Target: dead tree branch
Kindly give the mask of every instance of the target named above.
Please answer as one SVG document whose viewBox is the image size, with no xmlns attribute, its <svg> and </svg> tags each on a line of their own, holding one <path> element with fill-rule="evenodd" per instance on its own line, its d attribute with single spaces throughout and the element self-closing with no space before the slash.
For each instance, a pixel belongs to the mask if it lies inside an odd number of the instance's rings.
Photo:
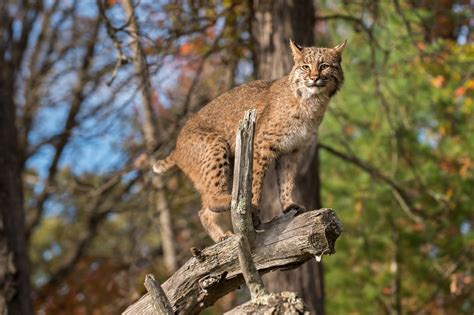
<svg viewBox="0 0 474 315">
<path fill-rule="evenodd" d="M 239 236 L 238 256 L 243 276 L 251 294 L 252 300 L 256 299 L 267 293 L 264 287 L 263 282 L 255 266 L 251 253 L 251 248 L 250 244 L 253 244 L 255 237 L 255 232 L 252 221 L 251 208 L 252 175 L 253 165 L 253 144 L 256 116 L 256 110 L 253 109 L 245 112 L 244 119 L 240 121 L 239 127 L 236 136 L 236 151 L 235 156 L 231 210 L 232 223 L 234 232 Z"/>
<path fill-rule="evenodd" d="M 261 274 L 271 271 L 297 267 L 308 260 L 320 255 L 334 253 L 335 241 L 342 232 L 342 227 L 334 211 L 330 209 L 319 209 L 321 210 L 310 211 L 294 217 L 294 210 L 262 225 L 263 232 L 256 234 L 253 258 L 257 269 Z M 234 236 L 201 251 L 199 258 L 193 256 L 171 277 L 162 286 L 176 313 L 181 314 L 195 314 L 214 303 L 217 299 L 234 290 L 244 283 L 238 259 L 239 236 Z M 151 303 L 151 297 L 147 294 L 129 308 L 122 314 L 153 314 L 154 310 Z"/>
<path fill-rule="evenodd" d="M 296 314 L 304 313 L 304 303 L 293 292 L 284 292 L 277 294 L 267 294 L 259 274 L 275 270 L 293 268 L 314 257 L 320 261 L 322 254 L 334 254 L 334 243 L 342 231 L 342 227 L 333 210 L 323 209 L 307 212 L 294 218 L 296 211 L 292 211 L 262 225 L 257 234 L 253 227 L 250 202 L 252 183 L 253 140 L 256 117 L 256 110 L 251 110 L 246 112 L 237 132 L 231 210 L 232 223 L 235 235 L 202 251 L 192 248 L 193 257 L 163 284 L 164 291 L 176 314 L 195 314 L 214 303 L 217 299 L 234 290 L 245 281 L 251 292 L 252 300 L 232 310 L 230 314 L 260 313 L 268 310 L 281 311 L 281 313 Z M 137 302 L 127 308 L 123 314 L 154 314 L 156 298 L 147 293 Z M 252 253 L 250 243 L 253 249 Z"/>
<path fill-rule="evenodd" d="M 173 315 L 174 313 L 170 303 L 167 298 L 163 290 L 159 284 L 155 279 L 153 275 L 148 274 L 145 279 L 144 284 L 151 297 L 153 301 L 153 305 L 156 311 L 163 315 Z"/>
<path fill-rule="evenodd" d="M 244 119 L 240 121 L 239 127 L 236 136 L 236 144 L 233 180 L 233 184 L 231 209 L 233 229 L 236 234 L 239 233 L 249 238 L 250 242 L 253 242 L 255 232 L 253 228 L 252 219 L 250 211 L 251 205 L 250 205 L 252 181 L 253 159 L 253 143 L 256 115 L 256 110 L 250 110 L 245 113 Z"/>
</svg>

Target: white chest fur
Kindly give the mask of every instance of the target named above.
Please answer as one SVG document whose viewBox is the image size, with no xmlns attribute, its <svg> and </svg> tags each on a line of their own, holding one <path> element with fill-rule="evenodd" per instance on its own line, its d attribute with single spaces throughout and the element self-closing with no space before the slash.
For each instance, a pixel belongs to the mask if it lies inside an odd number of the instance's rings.
<svg viewBox="0 0 474 315">
<path fill-rule="evenodd" d="M 295 124 L 283 138 L 280 144 L 282 151 L 286 152 L 290 152 L 298 148 L 301 148 L 309 146 L 315 140 L 316 136 L 316 130 L 318 129 L 306 124 Z"/>
</svg>

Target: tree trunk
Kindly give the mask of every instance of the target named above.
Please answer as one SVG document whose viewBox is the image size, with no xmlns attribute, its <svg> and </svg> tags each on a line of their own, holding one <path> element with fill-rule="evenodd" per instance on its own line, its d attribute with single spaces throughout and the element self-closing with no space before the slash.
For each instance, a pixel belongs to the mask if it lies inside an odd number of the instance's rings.
<svg viewBox="0 0 474 315">
<path fill-rule="evenodd" d="M 293 64 L 289 44 L 289 38 L 294 39 L 299 45 L 308 46 L 314 44 L 315 9 L 311 0 L 295 0 L 285 1 L 253 0 L 251 4 L 252 13 L 251 22 L 251 29 L 255 52 L 254 53 L 256 71 L 258 79 L 276 79 L 288 74 Z M 274 272 L 264 276 L 265 287 L 271 292 L 292 291 L 298 292 L 307 305 L 311 313 L 320 315 L 324 313 L 323 269 L 322 264 L 312 260 L 295 270 Z M 299 200 L 308 209 L 320 208 L 319 159 L 315 145 L 306 154 L 308 163 L 300 166 L 297 181 Z M 274 167 L 270 167 L 265 180 L 262 207 L 262 215 L 264 221 L 281 214 L 281 206 L 279 200 Z"/>
<path fill-rule="evenodd" d="M 17 130 L 15 124 L 14 83 L 14 71 L 11 63 L 4 60 L 2 52 L 0 52 L 0 314 L 33 314 L 30 296 L 30 292 L 27 247 L 25 235 L 25 229 L 20 162 L 20 153 L 17 140 Z"/>
<path fill-rule="evenodd" d="M 151 158 L 155 147 L 158 142 L 157 140 L 158 130 L 157 124 L 154 118 L 152 104 L 152 94 L 148 68 L 144 52 L 140 43 L 139 29 L 135 14 L 134 5 L 132 0 L 124 0 L 123 6 L 127 16 L 127 20 L 130 21 L 129 27 L 132 37 L 132 47 L 134 55 L 133 59 L 136 74 L 139 81 L 139 88 L 141 92 L 143 111 L 143 131 L 148 157 Z M 155 191 L 154 198 L 160 232 L 163 251 L 163 257 L 166 268 L 170 274 L 178 268 L 175 244 L 175 239 L 173 231 L 170 209 L 165 195 L 163 178 L 155 173 L 152 182 Z M 150 160 L 150 172 L 151 170 L 153 161 Z"/>
</svg>

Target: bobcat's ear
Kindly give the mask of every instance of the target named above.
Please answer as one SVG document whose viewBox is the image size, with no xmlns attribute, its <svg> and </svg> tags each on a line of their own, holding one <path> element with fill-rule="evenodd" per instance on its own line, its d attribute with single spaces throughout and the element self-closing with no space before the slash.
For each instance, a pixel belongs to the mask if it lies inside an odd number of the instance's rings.
<svg viewBox="0 0 474 315">
<path fill-rule="evenodd" d="M 333 50 L 340 58 L 344 50 L 347 42 L 347 38 L 344 42 L 334 47 Z"/>
<path fill-rule="evenodd" d="M 302 59 L 303 56 L 302 51 L 303 47 L 300 46 L 294 42 L 291 38 L 290 40 L 290 47 L 292 52 L 293 58 L 295 62 Z"/>
</svg>

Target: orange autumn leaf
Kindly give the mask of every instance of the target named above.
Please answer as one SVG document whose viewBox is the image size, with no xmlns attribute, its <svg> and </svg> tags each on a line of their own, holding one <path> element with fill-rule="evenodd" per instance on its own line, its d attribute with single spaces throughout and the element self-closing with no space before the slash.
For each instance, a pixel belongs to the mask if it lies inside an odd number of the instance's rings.
<svg viewBox="0 0 474 315">
<path fill-rule="evenodd" d="M 474 169 L 474 163 L 469 157 L 465 156 L 460 159 L 460 164 L 459 175 L 464 178 L 468 177 L 471 173 L 473 167 Z"/>
<path fill-rule="evenodd" d="M 181 46 L 179 51 L 181 55 L 188 55 L 194 50 L 193 45 L 194 44 L 187 42 L 189 43 L 186 43 Z"/>
<path fill-rule="evenodd" d="M 460 87 L 458 87 L 454 92 L 454 96 L 456 97 L 460 97 L 464 95 L 466 91 L 466 88 L 462 86 Z"/>
<path fill-rule="evenodd" d="M 424 231 L 425 227 L 423 223 L 414 223 L 416 224 L 412 224 L 411 227 L 413 232 L 420 232 Z"/>
<path fill-rule="evenodd" d="M 385 287 L 382 289 L 382 293 L 385 295 L 389 295 L 392 294 L 393 291 L 391 287 Z"/>
<path fill-rule="evenodd" d="M 204 44 L 204 40 L 201 38 L 195 40 L 187 42 L 181 45 L 180 49 L 179 50 L 179 54 L 183 56 L 187 56 L 199 53 L 202 48 Z"/>
<path fill-rule="evenodd" d="M 354 126 L 350 124 L 347 125 L 343 127 L 344 133 L 350 136 L 354 134 L 355 130 Z"/>
<path fill-rule="evenodd" d="M 443 86 L 445 81 L 445 78 L 441 75 L 439 75 L 431 79 L 431 83 L 434 87 L 439 88 Z"/>
<path fill-rule="evenodd" d="M 455 161 L 449 160 L 444 160 L 440 161 L 438 165 L 439 165 L 440 169 L 446 172 L 446 173 L 453 174 L 457 172 L 457 164 Z"/>
</svg>

